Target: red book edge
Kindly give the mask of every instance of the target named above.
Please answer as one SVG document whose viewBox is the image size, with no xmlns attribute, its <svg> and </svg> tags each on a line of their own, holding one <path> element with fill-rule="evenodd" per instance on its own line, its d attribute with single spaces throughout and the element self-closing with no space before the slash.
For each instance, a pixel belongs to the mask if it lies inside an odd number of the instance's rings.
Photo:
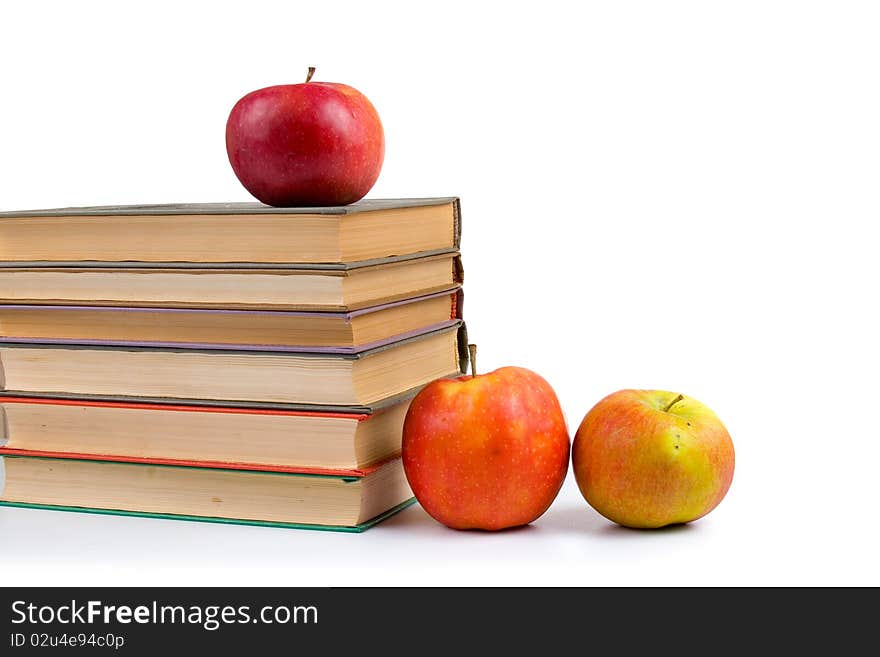
<svg viewBox="0 0 880 657">
<path fill-rule="evenodd" d="M 173 411 L 261 415 L 299 416 L 314 417 L 328 417 L 364 421 L 371 415 L 362 414 L 315 411 L 304 411 L 273 409 L 208 406 L 171 405 L 136 402 L 117 402 L 53 398 L 17 397 L 8 397 L 0 397 L 0 403 L 23 403 L 71 406 L 104 407 L 130 409 L 143 409 Z"/>
<path fill-rule="evenodd" d="M 376 471 L 385 464 L 398 458 L 398 455 L 372 465 L 357 469 L 338 469 L 314 467 L 292 466 L 206 461 L 91 454 L 31 450 L 0 447 L 0 455 L 47 458 L 129 463 L 136 464 L 248 471 L 353 478 L 362 478 Z"/>
</svg>

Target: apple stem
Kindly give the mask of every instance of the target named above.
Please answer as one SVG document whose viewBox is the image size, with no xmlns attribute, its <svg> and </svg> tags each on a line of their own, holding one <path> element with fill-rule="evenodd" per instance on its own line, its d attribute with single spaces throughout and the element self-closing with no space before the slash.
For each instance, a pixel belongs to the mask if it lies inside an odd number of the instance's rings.
<svg viewBox="0 0 880 657">
<path fill-rule="evenodd" d="M 684 394 L 679 394 L 662 410 L 665 412 L 669 412 L 672 407 L 676 404 L 684 399 Z"/>
<path fill-rule="evenodd" d="M 308 83 L 312 78 L 317 68 L 313 66 L 309 66 L 311 67 L 308 67 L 308 73 L 305 82 Z"/>
<path fill-rule="evenodd" d="M 477 374 L 476 369 L 476 360 L 477 344 L 468 344 L 468 348 L 471 367 L 471 374 L 472 378 L 476 378 Z"/>
</svg>

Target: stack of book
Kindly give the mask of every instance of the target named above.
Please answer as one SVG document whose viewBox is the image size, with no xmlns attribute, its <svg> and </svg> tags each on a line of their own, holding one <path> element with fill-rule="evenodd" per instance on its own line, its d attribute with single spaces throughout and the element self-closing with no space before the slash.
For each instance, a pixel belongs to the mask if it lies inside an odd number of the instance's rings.
<svg viewBox="0 0 880 657">
<path fill-rule="evenodd" d="M 366 200 L 346 207 L 282 209 L 253 204 L 100 207 L 0 214 L 0 505 L 359 531 L 413 502 L 399 458 L 402 422 L 411 399 L 426 382 L 462 373 L 468 357 L 461 314 L 460 209 L 456 199 Z"/>
</svg>

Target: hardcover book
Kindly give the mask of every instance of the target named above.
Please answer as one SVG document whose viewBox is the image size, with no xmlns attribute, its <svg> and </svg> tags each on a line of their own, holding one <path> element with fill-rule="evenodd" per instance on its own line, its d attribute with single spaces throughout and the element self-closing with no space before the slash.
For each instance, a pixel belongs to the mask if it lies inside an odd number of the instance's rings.
<svg viewBox="0 0 880 657">
<path fill-rule="evenodd" d="M 0 390 L 8 396 L 31 396 L 68 397 L 144 401 L 154 398 L 165 400 L 220 400 L 325 406 L 359 406 L 368 405 L 423 385 L 435 379 L 456 375 L 465 370 L 467 362 L 466 337 L 463 323 L 458 319 L 452 325 L 352 353 L 337 353 L 332 350 L 304 352 L 166 348 L 135 346 L 87 346 L 83 345 L 0 343 Z"/>
<path fill-rule="evenodd" d="M 340 264 L 331 264 L 193 263 L 92 263 L 75 265 L 46 262 L 0 262 L 0 304 L 174 307 L 230 309 L 348 311 L 451 289 L 462 281 L 461 262 L 457 251 L 441 251 Z"/>
<path fill-rule="evenodd" d="M 403 420 L 416 389 L 399 396 L 385 400 L 366 410 L 344 412 L 234 406 L 185 405 L 29 397 L 0 396 L 0 454 L 43 456 L 249 469 L 290 471 L 358 476 L 374 465 L 400 454 Z"/>
<path fill-rule="evenodd" d="M 264 472 L 191 466 L 112 462 L 78 459 L 0 455 L 0 506 L 5 506 L 115 514 L 282 527 L 361 531 L 414 502 L 399 458 L 390 460 L 356 476 L 344 476 L 295 472 Z"/>
<path fill-rule="evenodd" d="M 414 199 L 366 199 L 347 206 L 314 208 L 277 208 L 255 203 L 230 203 L 106 206 L 8 212 L 0 212 L 0 261 L 102 262 L 281 263 L 342 263 L 441 250 L 458 250 L 461 222 L 459 199 L 450 197 Z"/>
<path fill-rule="evenodd" d="M 94 345 L 191 347 L 200 349 L 225 348 L 260 350 L 332 351 L 340 353 L 353 353 L 430 330 L 452 325 L 461 318 L 462 296 L 460 286 L 449 290 L 347 312 L 229 310 L 214 309 L 0 304 L 0 341 L 22 343 L 90 344 Z"/>
</svg>

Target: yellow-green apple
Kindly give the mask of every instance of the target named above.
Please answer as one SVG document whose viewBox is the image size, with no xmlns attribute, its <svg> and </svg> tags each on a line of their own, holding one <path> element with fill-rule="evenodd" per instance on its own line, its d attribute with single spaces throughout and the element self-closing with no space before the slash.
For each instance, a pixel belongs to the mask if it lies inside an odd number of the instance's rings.
<svg viewBox="0 0 880 657">
<path fill-rule="evenodd" d="M 229 160 L 236 175 L 247 190 L 261 202 L 277 207 L 347 205 L 366 195 L 378 178 L 384 158 L 384 131 L 377 112 L 368 99 L 356 89 L 344 84 L 310 81 L 315 70 L 312 66 L 304 83 L 272 86 L 254 91 L 241 98 L 232 109 L 226 125 L 226 143 Z"/>
<path fill-rule="evenodd" d="M 733 443 L 724 425 L 710 409 L 695 399 L 671 392 L 652 390 L 621 390 L 602 399 L 585 416 L 576 433 L 572 451 L 573 470 L 580 490 L 587 502 L 603 516 L 624 526 L 638 528 L 654 528 L 693 521 L 707 514 L 721 502 L 731 485 L 735 460 Z"/>
<path fill-rule="evenodd" d="M 477 375 L 472 351 L 472 375 L 435 381 L 421 390 L 411 403 L 403 427 L 402 457 L 406 475 L 414 494 L 424 509 L 435 519 L 451 528 L 496 530 L 528 524 L 543 514 L 558 494 L 568 469 L 570 439 L 559 401 L 551 386 L 535 372 L 519 367 L 503 367 L 490 373 Z"/>
</svg>

